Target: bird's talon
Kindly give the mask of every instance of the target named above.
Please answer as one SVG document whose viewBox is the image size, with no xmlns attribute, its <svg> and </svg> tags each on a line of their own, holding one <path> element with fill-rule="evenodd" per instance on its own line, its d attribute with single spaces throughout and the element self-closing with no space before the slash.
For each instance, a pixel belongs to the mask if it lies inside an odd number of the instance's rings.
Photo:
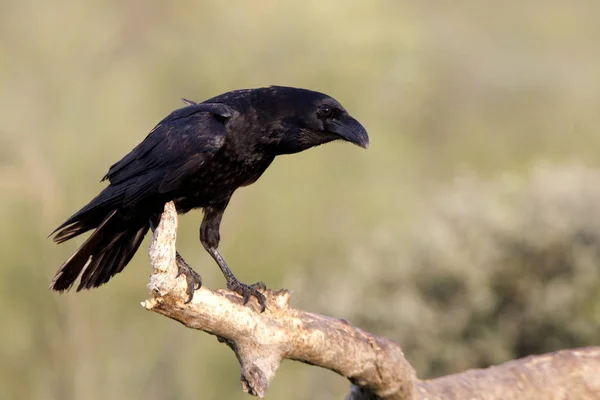
<svg viewBox="0 0 600 400">
<path fill-rule="evenodd" d="M 194 293 L 194 291 L 190 291 L 189 288 L 186 292 L 188 297 L 184 303 L 184 304 L 188 304 L 192 301 Z"/>
<path fill-rule="evenodd" d="M 267 289 L 266 285 L 264 282 L 260 281 L 255 283 L 249 286 L 254 289 L 263 291 Z"/>
<path fill-rule="evenodd" d="M 266 307 L 266 298 L 262 293 L 258 292 L 259 296 L 257 296 L 257 299 L 261 307 L 261 313 L 265 311 Z M 266 287 L 265 288 L 266 290 Z"/>
<path fill-rule="evenodd" d="M 266 286 L 263 282 L 259 282 L 255 284 L 251 285 L 247 285 L 240 282 L 236 280 L 230 280 L 227 284 L 227 288 L 232 291 L 242 296 L 243 299 L 243 303 L 245 306 L 253 295 L 256 299 L 261 307 L 261 313 L 266 309 L 266 297 L 258 290 L 265 290 Z"/>
<path fill-rule="evenodd" d="M 202 280 L 200 275 L 195 271 L 182 259 L 177 258 L 177 263 L 178 270 L 177 277 L 184 275 L 186 279 L 186 283 L 187 285 L 186 290 L 187 298 L 184 304 L 190 303 L 193 298 L 195 291 L 201 288 L 202 284 Z"/>
</svg>

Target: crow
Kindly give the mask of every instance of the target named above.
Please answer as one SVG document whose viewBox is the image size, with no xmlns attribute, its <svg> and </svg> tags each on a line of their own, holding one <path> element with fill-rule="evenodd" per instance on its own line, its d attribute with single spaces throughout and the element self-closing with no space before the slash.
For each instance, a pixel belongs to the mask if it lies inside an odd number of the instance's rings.
<svg viewBox="0 0 600 400">
<path fill-rule="evenodd" d="M 52 232 L 54 242 L 61 243 L 90 230 L 95 230 L 72 256 L 65 261 L 53 278 L 49 289 L 60 292 L 67 291 L 80 276 L 77 291 L 98 287 L 123 270 L 135 254 L 148 230 L 157 227 L 165 202 L 173 201 L 179 214 L 202 207 L 204 215 L 200 228 L 200 242 L 222 270 L 229 289 L 243 296 L 245 305 L 252 295 L 257 298 L 263 312 L 266 306 L 265 296 L 260 292 L 265 284 L 245 285 L 235 277 L 218 250 L 221 219 L 233 193 L 239 188 L 254 183 L 270 165 L 276 156 L 295 153 L 336 140 L 346 141 L 367 149 L 370 139 L 363 126 L 346 111 L 338 101 L 323 93 L 292 87 L 271 86 L 264 88 L 233 90 L 200 103 L 183 99 L 187 106 L 174 111 L 155 126 L 144 140 L 118 162 L 111 166 L 102 181 L 108 180 L 110 184 L 92 200 Z M 188 287 L 188 303 L 202 283 L 200 276 L 177 255 L 178 272 L 186 276 Z"/>
</svg>

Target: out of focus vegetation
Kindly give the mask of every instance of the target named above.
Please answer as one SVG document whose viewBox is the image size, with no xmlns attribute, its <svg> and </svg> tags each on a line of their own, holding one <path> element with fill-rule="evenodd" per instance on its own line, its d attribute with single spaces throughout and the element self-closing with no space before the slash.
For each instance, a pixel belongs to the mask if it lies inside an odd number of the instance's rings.
<svg viewBox="0 0 600 400">
<path fill-rule="evenodd" d="M 442 188 L 434 199 L 426 202 L 410 236 L 399 243 L 392 227 L 382 224 L 377 233 L 348 252 L 345 264 L 348 273 L 328 272 L 325 280 L 308 275 L 303 276 L 306 287 L 301 292 L 314 290 L 324 307 L 332 307 L 335 315 L 345 315 L 358 325 L 400 340 L 413 366 L 424 376 L 434 376 L 461 371 L 474 366 L 486 366 L 507 360 L 559 349 L 600 343 L 600 230 L 600 171 L 575 165 L 555 167 L 542 164 L 535 167 L 531 174 L 522 179 L 506 176 L 489 183 L 472 177 L 461 177 Z M 338 297 L 333 307 L 328 288 L 338 287 Z M 326 282 L 315 287 L 313 281 Z"/>
<path fill-rule="evenodd" d="M 214 339 L 142 310 L 138 303 L 145 298 L 149 266 L 145 252 L 105 287 L 89 292 L 59 296 L 45 290 L 55 270 L 83 239 L 57 247 L 45 236 L 104 186 L 97 182 L 109 166 L 142 139 L 158 120 L 180 104 L 179 97 L 201 100 L 231 89 L 279 84 L 312 88 L 335 96 L 366 126 L 371 136 L 370 150 L 334 144 L 277 160 L 260 181 L 235 195 L 224 220 L 222 250 L 240 279 L 293 289 L 295 306 L 343 318 L 400 342 L 422 378 L 502 361 L 530 353 L 600 343 L 600 133 L 600 47 L 599 2 L 549 0 L 445 3 L 419 0 L 404 1 L 254 2 L 73 1 L 43 2 L 9 0 L 0 3 L 0 257 L 0 399 L 242 398 L 234 355 Z M 271 389 L 270 398 L 339 399 L 347 392 L 348 382 L 325 370 L 290 363 L 284 364 Z M 197 241 L 201 213 L 191 213 L 182 219 L 178 248 L 211 287 L 223 286 L 221 274 Z"/>
</svg>

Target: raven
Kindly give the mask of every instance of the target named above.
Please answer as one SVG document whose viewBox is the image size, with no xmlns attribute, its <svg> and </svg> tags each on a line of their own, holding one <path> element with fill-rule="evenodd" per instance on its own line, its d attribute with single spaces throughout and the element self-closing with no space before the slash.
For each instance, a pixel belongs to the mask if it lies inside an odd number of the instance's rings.
<svg viewBox="0 0 600 400">
<path fill-rule="evenodd" d="M 265 284 L 246 285 L 237 280 L 218 251 L 220 222 L 234 190 L 253 183 L 261 176 L 276 156 L 295 153 L 335 140 L 344 140 L 367 149 L 369 140 L 366 130 L 335 99 L 322 93 L 298 88 L 271 86 L 271 87 L 230 91 L 200 103 L 183 99 L 187 106 L 174 111 L 154 127 L 145 139 L 128 154 L 110 168 L 104 179 L 110 184 L 85 206 L 52 232 L 54 242 L 61 243 L 90 230 L 95 230 L 73 255 L 65 261 L 52 280 L 50 289 L 60 292 L 67 291 L 81 276 L 77 291 L 97 287 L 105 283 L 129 263 L 149 229 L 157 227 L 165 202 L 174 201 L 178 213 L 185 213 L 196 208 L 202 208 L 205 214 L 200 227 L 200 241 L 224 274 L 228 288 L 243 296 L 245 304 L 252 295 L 257 298 L 264 312 L 266 304 L 265 296 L 258 290 Z M 188 286 L 188 303 L 201 284 L 201 277 L 178 256 L 179 274 L 185 274 Z"/>
</svg>

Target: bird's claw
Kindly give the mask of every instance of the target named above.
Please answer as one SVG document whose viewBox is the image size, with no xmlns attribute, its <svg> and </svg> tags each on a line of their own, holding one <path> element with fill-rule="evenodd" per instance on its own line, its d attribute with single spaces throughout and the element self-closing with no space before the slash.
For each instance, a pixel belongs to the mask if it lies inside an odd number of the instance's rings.
<svg viewBox="0 0 600 400">
<path fill-rule="evenodd" d="M 201 288 L 202 284 L 202 280 L 201 276 L 188 265 L 181 257 L 177 257 L 176 264 L 177 264 L 178 272 L 176 277 L 183 275 L 186 277 L 187 289 L 186 287 L 187 299 L 183 304 L 188 304 L 192 299 L 195 291 Z"/>
<path fill-rule="evenodd" d="M 267 288 L 265 283 L 261 281 L 260 281 L 250 285 L 248 285 L 252 288 L 257 289 L 255 290 L 265 291 Z"/>
<path fill-rule="evenodd" d="M 236 279 L 232 279 L 227 282 L 227 288 L 237 293 L 243 297 L 243 305 L 247 304 L 251 296 L 255 297 L 261 307 L 261 313 L 265 311 L 266 307 L 266 298 L 264 294 L 259 290 L 266 290 L 266 285 L 262 282 L 258 282 L 254 284 L 249 285 L 242 283 Z"/>
</svg>

